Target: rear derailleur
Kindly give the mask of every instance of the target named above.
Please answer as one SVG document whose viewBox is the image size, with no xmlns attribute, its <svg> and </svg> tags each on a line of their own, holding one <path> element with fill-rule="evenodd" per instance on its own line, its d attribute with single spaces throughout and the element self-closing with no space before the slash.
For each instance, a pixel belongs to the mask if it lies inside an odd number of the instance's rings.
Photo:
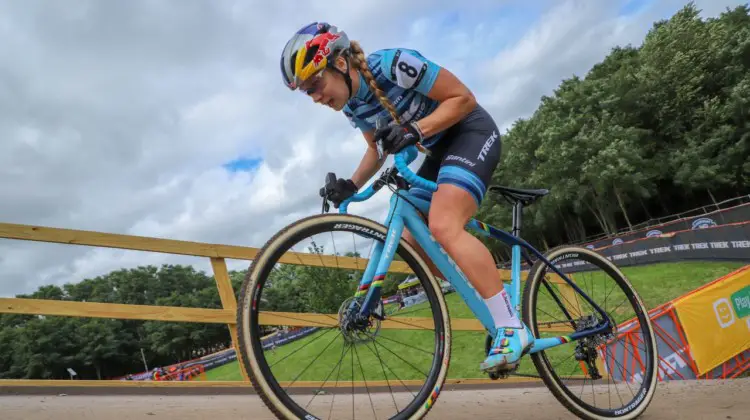
<svg viewBox="0 0 750 420">
<path fill-rule="evenodd" d="M 576 360 L 580 362 L 582 361 L 586 364 L 589 375 L 593 380 L 601 379 L 602 377 L 598 370 L 596 363 L 598 355 L 596 348 L 603 342 L 602 337 L 592 336 L 581 338 L 576 345 L 574 355 Z M 581 331 L 596 327 L 598 321 L 594 314 L 580 318 L 576 324 L 576 331 Z"/>
</svg>

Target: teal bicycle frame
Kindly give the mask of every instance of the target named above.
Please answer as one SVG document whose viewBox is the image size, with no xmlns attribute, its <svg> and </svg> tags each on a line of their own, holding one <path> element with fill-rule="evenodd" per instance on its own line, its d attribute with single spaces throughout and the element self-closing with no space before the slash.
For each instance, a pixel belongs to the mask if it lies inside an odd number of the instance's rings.
<svg viewBox="0 0 750 420">
<path fill-rule="evenodd" d="M 367 317 L 376 303 L 380 301 L 381 286 L 387 271 L 393 259 L 404 228 L 408 228 L 412 235 L 450 284 L 452 284 L 468 306 L 490 335 L 495 336 L 496 330 L 492 317 L 483 299 L 470 283 L 465 275 L 430 232 L 428 227 L 412 205 L 427 213 L 431 203 L 414 195 L 405 189 L 399 189 L 391 196 L 389 212 L 384 223 L 388 230 L 384 243 L 380 242 L 375 246 L 356 293 L 354 297 L 365 299 L 360 308 L 360 315 Z M 516 230 L 512 234 L 484 223 L 472 218 L 466 226 L 486 237 L 497 239 L 509 245 L 512 251 L 511 274 L 511 283 L 508 292 L 512 305 L 520 315 L 521 283 L 521 248 L 529 251 L 542 261 L 563 279 L 601 314 L 604 321 L 598 325 L 564 336 L 536 339 L 530 353 L 534 353 L 589 336 L 603 332 L 610 328 L 609 316 L 595 303 L 572 281 L 532 246 L 521 238 Z M 396 169 L 412 186 L 433 192 L 437 190 L 437 184 L 418 176 L 407 167 L 417 156 L 416 146 L 409 146 L 394 156 Z M 339 212 L 345 214 L 350 203 L 365 201 L 377 192 L 372 183 L 365 190 L 340 203 Z M 520 223 L 521 207 L 514 208 L 514 219 Z M 572 318 L 557 297 L 552 293 L 565 314 L 572 322 Z"/>
</svg>

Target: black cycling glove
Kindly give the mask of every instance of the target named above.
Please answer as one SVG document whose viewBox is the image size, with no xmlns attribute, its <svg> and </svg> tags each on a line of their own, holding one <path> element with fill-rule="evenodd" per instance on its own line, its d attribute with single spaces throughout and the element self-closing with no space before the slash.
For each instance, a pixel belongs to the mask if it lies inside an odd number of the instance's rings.
<svg viewBox="0 0 750 420">
<path fill-rule="evenodd" d="M 414 122 L 397 125 L 392 125 L 380 128 L 375 131 L 374 136 L 374 141 L 382 140 L 383 149 L 385 153 L 397 153 L 405 147 L 416 144 L 422 140 L 422 134 Z"/>
<path fill-rule="evenodd" d="M 321 196 L 325 197 L 333 203 L 335 208 L 339 208 L 340 204 L 345 200 L 357 193 L 358 188 L 351 179 L 339 178 L 333 182 L 326 183 L 326 184 L 320 191 Z"/>
</svg>

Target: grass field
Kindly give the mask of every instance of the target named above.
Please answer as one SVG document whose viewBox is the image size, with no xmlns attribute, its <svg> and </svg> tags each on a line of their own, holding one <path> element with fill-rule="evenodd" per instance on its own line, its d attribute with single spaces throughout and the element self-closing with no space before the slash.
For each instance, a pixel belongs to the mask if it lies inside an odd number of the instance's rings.
<svg viewBox="0 0 750 420">
<path fill-rule="evenodd" d="M 284 380 L 333 380 L 337 378 L 347 381 L 351 379 L 373 381 L 396 377 L 400 379 L 423 379 L 432 356 L 424 356 L 422 365 L 414 361 L 430 349 L 435 334 L 430 331 L 396 330 L 381 330 L 379 336 L 385 339 L 390 346 L 368 345 L 356 346 L 354 352 L 343 353 L 343 340 L 337 338 L 335 329 L 318 332 L 304 339 L 288 344 L 266 353 L 275 375 Z M 741 263 L 710 262 L 679 262 L 627 268 L 622 269 L 638 291 L 649 309 L 683 294 L 743 266 Z M 453 331 L 452 351 L 449 378 L 483 378 L 487 377 L 477 368 L 484 357 L 485 333 L 470 331 Z M 231 381 L 242 380 L 236 361 L 206 372 L 206 380 Z M 473 318 L 473 314 L 456 292 L 446 296 L 451 318 Z M 530 358 L 518 370 L 522 373 L 536 373 Z M 555 356 L 555 350 L 561 350 L 570 356 L 570 350 L 562 346 L 547 352 L 551 358 Z M 392 357 L 385 368 L 378 360 L 390 352 Z M 410 307 L 408 316 L 423 316 L 427 313 L 414 313 Z M 310 360 L 319 356 L 315 367 L 308 367 Z M 410 363 L 403 362 L 405 357 Z M 626 319 L 631 315 L 623 315 Z"/>
</svg>

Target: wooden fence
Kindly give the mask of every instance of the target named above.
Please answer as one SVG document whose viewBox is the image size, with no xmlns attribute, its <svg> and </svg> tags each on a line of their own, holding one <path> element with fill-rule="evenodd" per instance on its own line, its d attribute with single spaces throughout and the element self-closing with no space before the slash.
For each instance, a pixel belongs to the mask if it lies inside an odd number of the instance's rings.
<svg viewBox="0 0 750 420">
<path fill-rule="evenodd" d="M 226 259 L 253 260 L 259 252 L 258 248 L 186 241 L 18 224 L 0 223 L 0 238 L 42 242 L 176 254 L 209 258 L 223 309 L 216 309 L 139 305 L 16 298 L 0 298 L 0 313 L 141 320 L 214 323 L 227 324 L 234 348 L 238 350 L 236 318 L 237 303 L 227 270 Z M 39 380 L 0 380 L 0 385 L 13 386 L 21 385 L 42 386 L 58 385 L 65 386 L 87 386 L 188 386 L 199 385 L 171 381 L 162 383 L 150 382 L 135 384 L 131 381 L 119 381 L 111 380 L 97 381 Z M 289 252 L 281 258 L 281 262 L 292 264 L 329 267 L 327 263 L 342 268 L 361 269 L 364 260 L 350 257 L 328 257 L 301 253 Z M 265 325 L 320 326 L 321 322 L 328 323 L 337 318 L 338 314 L 296 314 L 291 318 L 286 313 L 268 312 L 261 317 L 260 323 Z M 459 331 L 484 331 L 481 323 L 475 319 L 455 319 L 451 320 L 452 329 Z M 393 272 L 412 273 L 405 262 L 394 261 L 391 267 Z M 236 386 L 238 381 L 200 381 L 200 385 Z M 560 289 L 564 295 L 575 292 L 560 278 L 550 278 L 551 282 L 566 286 Z M 428 318 L 408 318 L 409 323 L 422 326 L 430 325 L 432 321 Z M 380 328 L 405 329 L 405 324 L 385 321 Z M 449 383 L 483 382 L 483 379 L 452 379 Z M 238 363 L 244 380 L 238 384 L 250 384 L 242 363 Z M 510 280 L 510 270 L 499 270 L 502 280 Z M 518 378 L 519 383 L 529 379 Z"/>
</svg>

